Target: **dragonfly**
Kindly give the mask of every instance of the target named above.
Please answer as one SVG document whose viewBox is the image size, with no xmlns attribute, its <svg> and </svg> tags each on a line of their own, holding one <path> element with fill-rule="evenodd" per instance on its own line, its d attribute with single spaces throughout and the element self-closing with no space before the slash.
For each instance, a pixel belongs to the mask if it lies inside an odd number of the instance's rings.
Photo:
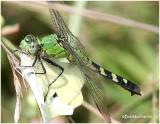
<svg viewBox="0 0 160 124">
<path fill-rule="evenodd" d="M 49 84 L 48 88 L 63 74 L 64 70 L 62 66 L 52 60 L 66 57 L 69 62 L 76 64 L 79 68 L 86 82 L 85 84 L 89 89 L 91 93 L 97 107 L 99 111 L 105 119 L 109 122 L 110 122 L 110 118 L 108 117 L 109 113 L 106 111 L 102 96 L 103 96 L 101 90 L 96 85 L 100 82 L 99 77 L 100 76 L 101 76 L 112 81 L 112 82 L 129 91 L 132 95 L 136 94 L 137 95 L 141 95 L 141 91 L 140 87 L 131 81 L 113 73 L 110 71 L 104 68 L 95 62 L 90 59 L 89 58 L 85 53 L 85 50 L 83 46 L 77 37 L 73 35 L 73 34 L 69 29 L 59 11 L 50 7 L 51 3 L 52 2 L 48 2 L 50 15 L 54 30 L 56 29 L 56 32 L 41 39 L 39 39 L 33 35 L 28 35 L 21 41 L 20 45 L 20 49 L 24 52 L 31 55 L 35 56 L 35 58 L 31 66 L 33 67 L 37 61 L 39 61 L 43 70 L 43 72 L 37 73 L 35 74 L 46 74 L 46 70 L 43 64 L 42 60 L 43 60 L 58 68 L 60 71 L 59 75 Z"/>
</svg>

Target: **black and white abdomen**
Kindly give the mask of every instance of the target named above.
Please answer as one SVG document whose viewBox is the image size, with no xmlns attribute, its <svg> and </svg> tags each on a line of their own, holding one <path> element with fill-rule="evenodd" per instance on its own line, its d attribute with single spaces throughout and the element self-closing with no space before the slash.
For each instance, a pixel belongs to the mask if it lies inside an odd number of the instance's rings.
<svg viewBox="0 0 160 124">
<path fill-rule="evenodd" d="M 130 81 L 124 78 L 109 71 L 103 68 L 97 64 L 93 62 L 92 63 L 93 67 L 96 68 L 96 69 L 100 75 L 101 75 L 106 78 L 111 80 L 125 89 L 131 92 L 131 95 L 138 94 L 136 95 L 141 95 L 141 91 L 139 87 L 137 85 Z"/>
</svg>

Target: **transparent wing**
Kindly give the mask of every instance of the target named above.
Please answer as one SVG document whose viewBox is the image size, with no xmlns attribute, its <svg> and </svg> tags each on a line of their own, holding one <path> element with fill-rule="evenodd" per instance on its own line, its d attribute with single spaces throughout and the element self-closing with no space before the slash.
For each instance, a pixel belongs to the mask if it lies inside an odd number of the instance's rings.
<svg viewBox="0 0 160 124">
<path fill-rule="evenodd" d="M 69 29 L 63 19 L 59 12 L 55 9 L 50 8 L 49 11 L 50 11 L 51 19 L 53 24 L 56 29 L 55 28 L 57 35 L 66 40 L 61 41 L 66 43 L 68 42 L 74 50 L 75 49 L 82 51 L 81 52 L 85 51 L 84 50 L 84 48 L 80 42 L 77 38 L 77 37 L 74 36 Z M 49 6 L 53 5 L 51 4 L 56 2 L 54 2 L 48 2 Z"/>
<path fill-rule="evenodd" d="M 86 85 L 91 93 L 95 103 L 99 111 L 102 115 L 104 118 L 106 122 L 111 122 L 110 114 L 109 113 L 107 108 L 107 104 L 106 106 L 104 99 L 105 101 L 104 97 L 105 97 L 102 92 L 97 86 L 98 86 L 98 82 L 100 85 L 100 81 L 98 77 L 99 75 L 98 73 L 94 73 L 93 70 L 92 70 L 88 68 L 89 69 L 86 69 L 84 73 L 85 73 L 85 78 L 87 82 L 86 81 Z"/>
<path fill-rule="evenodd" d="M 87 85 L 86 85 L 89 89 L 90 90 L 94 100 L 100 112 L 103 116 L 107 122 L 110 122 L 110 117 L 107 111 L 107 109 L 105 109 L 105 105 L 106 106 L 103 101 L 103 96 L 99 89 L 96 87 L 94 83 L 97 83 L 95 79 L 93 83 L 93 81 L 89 73 L 90 73 L 87 69 L 91 70 L 85 65 L 87 64 L 83 61 L 81 56 L 78 55 L 81 55 L 76 52 L 79 51 L 83 54 L 84 49 L 80 42 L 70 31 L 64 21 L 62 17 L 58 11 L 54 9 L 49 9 L 51 16 L 52 21 L 55 26 L 56 26 L 57 33 L 61 39 L 62 38 L 63 38 L 62 43 L 63 41 L 63 45 L 74 58 L 81 71 L 84 75 L 85 80 L 86 78 Z M 49 2 L 48 2 L 49 4 L 51 3 Z"/>
</svg>

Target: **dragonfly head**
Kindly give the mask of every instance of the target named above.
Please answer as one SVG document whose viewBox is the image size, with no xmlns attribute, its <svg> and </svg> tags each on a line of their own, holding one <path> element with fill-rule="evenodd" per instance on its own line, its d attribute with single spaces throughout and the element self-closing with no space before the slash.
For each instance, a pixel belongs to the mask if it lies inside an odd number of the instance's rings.
<svg viewBox="0 0 160 124">
<path fill-rule="evenodd" d="M 32 35 L 28 35 L 21 41 L 20 46 L 21 50 L 22 50 L 27 53 L 34 55 L 38 52 L 38 47 L 39 49 L 38 45 L 39 47 L 38 43 L 38 39 L 34 36 Z"/>
</svg>

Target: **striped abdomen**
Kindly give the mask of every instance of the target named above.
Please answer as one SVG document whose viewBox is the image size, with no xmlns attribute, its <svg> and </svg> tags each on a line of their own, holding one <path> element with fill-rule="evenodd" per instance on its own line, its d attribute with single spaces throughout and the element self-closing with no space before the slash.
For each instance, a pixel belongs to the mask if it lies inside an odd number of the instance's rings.
<svg viewBox="0 0 160 124">
<path fill-rule="evenodd" d="M 138 94 L 136 95 L 141 95 L 140 91 L 141 93 L 141 91 L 139 87 L 135 84 L 128 80 L 123 78 L 123 77 L 116 75 L 109 71 L 105 69 L 93 62 L 92 63 L 93 67 L 97 70 L 99 74 L 106 78 L 111 80 L 125 89 L 131 92 L 131 95 Z"/>
</svg>

